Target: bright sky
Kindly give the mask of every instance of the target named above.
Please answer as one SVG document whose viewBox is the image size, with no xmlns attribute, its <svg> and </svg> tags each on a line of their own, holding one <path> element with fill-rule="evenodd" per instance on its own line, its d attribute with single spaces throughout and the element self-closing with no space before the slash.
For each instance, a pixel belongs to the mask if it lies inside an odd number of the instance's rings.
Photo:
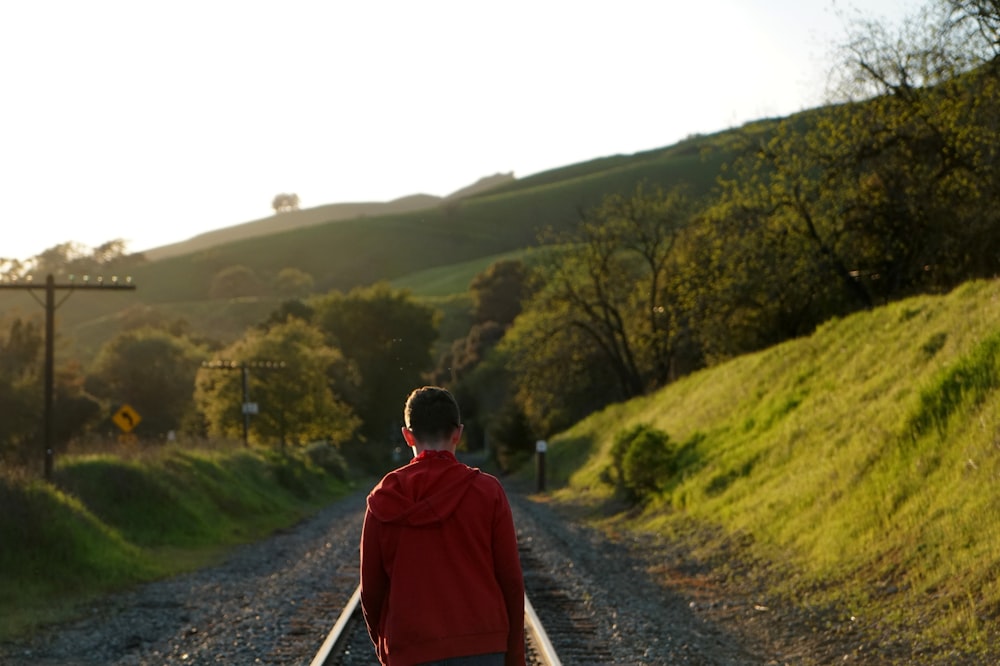
<svg viewBox="0 0 1000 666">
<path fill-rule="evenodd" d="M 347 201 L 384 201 L 416 193 L 445 195 L 489 174 L 512 171 L 519 177 L 597 157 L 663 147 L 694 133 L 709 133 L 768 116 L 782 116 L 823 103 L 831 48 L 843 37 L 842 11 L 894 19 L 923 4 L 917 0 L 721 0 L 705 3 L 675 0 L 417 0 L 176 0 L 156 3 L 131 0 L 35 0 L 0 4 L 0 189 L 2 193 L 0 257 L 26 258 L 65 241 L 91 246 L 122 237 L 135 252 L 269 215 L 275 193 L 297 192 L 304 207 Z"/>
</svg>

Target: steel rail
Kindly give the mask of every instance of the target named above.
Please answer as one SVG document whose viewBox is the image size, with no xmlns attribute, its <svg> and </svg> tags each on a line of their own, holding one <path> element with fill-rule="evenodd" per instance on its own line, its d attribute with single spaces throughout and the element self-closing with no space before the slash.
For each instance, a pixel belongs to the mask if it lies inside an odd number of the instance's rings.
<svg viewBox="0 0 1000 666">
<path fill-rule="evenodd" d="M 525 630 L 530 636 L 538 655 L 547 666 L 562 666 L 561 662 L 537 615 L 526 594 L 524 598 L 525 614 Z M 324 666 L 332 653 L 344 636 L 344 631 L 358 607 L 361 589 L 359 584 L 309 666 Z"/>
<path fill-rule="evenodd" d="M 360 601 L 360 597 L 361 589 L 359 585 L 356 589 L 316 655 L 312 661 L 310 666 L 324 666 L 331 653 L 335 647 L 341 640 L 342 635 L 350 620 L 357 608 Z"/>
<path fill-rule="evenodd" d="M 531 634 L 533 640 L 534 646 L 547 666 L 561 666 L 561 662 L 554 649 L 545 631 L 526 594 L 524 598 L 526 626 L 526 632 Z"/>
</svg>

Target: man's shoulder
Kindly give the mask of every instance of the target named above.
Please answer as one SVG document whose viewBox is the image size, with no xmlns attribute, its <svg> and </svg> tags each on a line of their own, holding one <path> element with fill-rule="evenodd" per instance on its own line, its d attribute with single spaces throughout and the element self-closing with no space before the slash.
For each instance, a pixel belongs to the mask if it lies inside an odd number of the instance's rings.
<svg viewBox="0 0 1000 666">
<path fill-rule="evenodd" d="M 499 478 L 478 468 L 474 468 L 478 473 L 473 482 L 482 489 L 499 494 L 506 497 L 506 492 L 502 483 Z"/>
</svg>

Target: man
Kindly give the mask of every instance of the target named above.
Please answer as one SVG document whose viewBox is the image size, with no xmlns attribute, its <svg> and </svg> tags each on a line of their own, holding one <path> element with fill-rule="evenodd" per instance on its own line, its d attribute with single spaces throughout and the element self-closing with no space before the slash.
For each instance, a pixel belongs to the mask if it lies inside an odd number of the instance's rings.
<svg viewBox="0 0 1000 666">
<path fill-rule="evenodd" d="M 404 411 L 403 437 L 415 455 L 408 464 L 387 474 L 369 495 L 361 542 L 361 603 L 367 628 L 381 664 L 388 666 L 525 666 L 523 580 L 511 510 L 503 488 L 495 477 L 458 462 L 454 453 L 463 432 L 458 405 L 447 389 L 423 386 L 409 394 Z"/>
</svg>

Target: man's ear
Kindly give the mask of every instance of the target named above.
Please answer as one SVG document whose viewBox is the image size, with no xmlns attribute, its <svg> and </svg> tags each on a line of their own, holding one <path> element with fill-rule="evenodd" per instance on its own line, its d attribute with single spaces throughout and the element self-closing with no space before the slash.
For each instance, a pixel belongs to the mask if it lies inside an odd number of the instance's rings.
<svg viewBox="0 0 1000 666">
<path fill-rule="evenodd" d="M 417 443 L 416 438 L 413 432 L 405 426 L 401 428 L 402 435 L 408 446 L 412 447 L 416 447 Z"/>
<path fill-rule="evenodd" d="M 457 446 L 460 440 L 464 430 L 464 424 L 460 424 L 453 430 L 450 443 Z"/>
</svg>

